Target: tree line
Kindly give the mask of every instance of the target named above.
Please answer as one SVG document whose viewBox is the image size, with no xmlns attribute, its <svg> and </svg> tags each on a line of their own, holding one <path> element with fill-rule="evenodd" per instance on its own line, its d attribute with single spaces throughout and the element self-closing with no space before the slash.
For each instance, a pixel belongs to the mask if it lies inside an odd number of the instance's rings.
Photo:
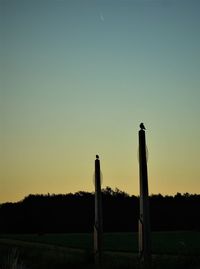
<svg viewBox="0 0 200 269">
<path fill-rule="evenodd" d="M 34 195 L 30 194 L 21 201 L 14 203 L 5 203 L 0 205 L 0 233 L 39 233 L 37 234 L 52 233 L 83 232 L 92 232 L 94 223 L 94 193 L 80 191 L 75 193 L 62 194 L 42 195 L 38 194 Z M 149 196 L 151 227 L 152 231 L 175 230 L 200 230 L 200 195 L 187 193 L 183 194 L 178 193 L 173 196 L 164 196 L 160 194 Z M 107 186 L 102 192 L 103 222 L 103 230 L 106 232 L 136 232 L 138 229 L 139 207 L 139 197 L 132 195 L 132 196 L 118 189 L 114 190 Z"/>
</svg>

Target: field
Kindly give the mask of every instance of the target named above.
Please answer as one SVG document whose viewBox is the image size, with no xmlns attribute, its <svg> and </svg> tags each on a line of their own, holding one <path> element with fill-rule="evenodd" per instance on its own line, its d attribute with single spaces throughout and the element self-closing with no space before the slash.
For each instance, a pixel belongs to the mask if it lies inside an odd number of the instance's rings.
<svg viewBox="0 0 200 269">
<path fill-rule="evenodd" d="M 0 269 L 14 268 L 27 269 L 35 269 L 46 268 L 50 269 L 69 268 L 93 268 L 93 234 L 55 234 L 33 235 L 28 234 L 20 235 L 16 234 L 0 235 Z M 174 268 L 200 269 L 200 232 L 153 232 L 152 239 L 153 268 Z M 104 263 L 103 268 L 138 268 L 137 241 L 137 233 L 105 233 L 103 241 L 103 257 Z M 19 265 L 18 267 L 9 267 L 8 260 L 16 259 Z M 2 265 L 7 263 L 7 267 Z"/>
</svg>

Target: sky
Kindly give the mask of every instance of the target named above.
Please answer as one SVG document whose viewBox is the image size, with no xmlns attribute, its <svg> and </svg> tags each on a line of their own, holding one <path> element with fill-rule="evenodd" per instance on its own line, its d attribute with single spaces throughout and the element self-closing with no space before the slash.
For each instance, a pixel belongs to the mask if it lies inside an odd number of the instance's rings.
<svg viewBox="0 0 200 269">
<path fill-rule="evenodd" d="M 200 170 L 199 166 L 200 152 L 200 126 L 199 122 L 200 110 L 199 102 L 200 98 L 200 0 L 194 0 L 0 0 L 0 202 L 19 201 L 29 194 L 65 193 L 81 191 L 94 191 L 93 175 L 95 155 L 99 153 L 103 178 L 102 187 L 111 186 L 135 195 L 139 195 L 138 133 L 140 121 L 145 123 L 148 155 L 149 194 L 157 193 L 173 195 L 178 192 L 200 193 Z"/>
</svg>

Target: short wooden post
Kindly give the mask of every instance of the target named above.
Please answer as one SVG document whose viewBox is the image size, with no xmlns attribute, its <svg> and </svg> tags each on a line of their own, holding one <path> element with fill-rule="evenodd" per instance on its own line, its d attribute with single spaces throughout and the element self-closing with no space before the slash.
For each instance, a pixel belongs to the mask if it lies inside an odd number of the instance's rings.
<svg viewBox="0 0 200 269">
<path fill-rule="evenodd" d="M 95 265 L 98 267 L 100 267 L 102 263 L 102 238 L 103 234 L 102 223 L 102 206 L 101 187 L 101 179 L 100 162 L 99 157 L 100 156 L 96 155 L 95 166 L 95 214 L 94 233 L 94 253 Z"/>
</svg>

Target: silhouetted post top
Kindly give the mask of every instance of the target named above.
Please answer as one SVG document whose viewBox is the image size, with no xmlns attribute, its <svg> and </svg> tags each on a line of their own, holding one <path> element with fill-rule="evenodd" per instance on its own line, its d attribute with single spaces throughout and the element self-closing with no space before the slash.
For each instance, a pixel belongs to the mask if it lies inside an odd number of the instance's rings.
<svg viewBox="0 0 200 269">
<path fill-rule="evenodd" d="M 140 123 L 140 129 L 142 130 L 146 130 L 146 129 L 143 123 Z"/>
<path fill-rule="evenodd" d="M 96 159 L 99 159 L 99 155 L 96 155 Z"/>
</svg>

